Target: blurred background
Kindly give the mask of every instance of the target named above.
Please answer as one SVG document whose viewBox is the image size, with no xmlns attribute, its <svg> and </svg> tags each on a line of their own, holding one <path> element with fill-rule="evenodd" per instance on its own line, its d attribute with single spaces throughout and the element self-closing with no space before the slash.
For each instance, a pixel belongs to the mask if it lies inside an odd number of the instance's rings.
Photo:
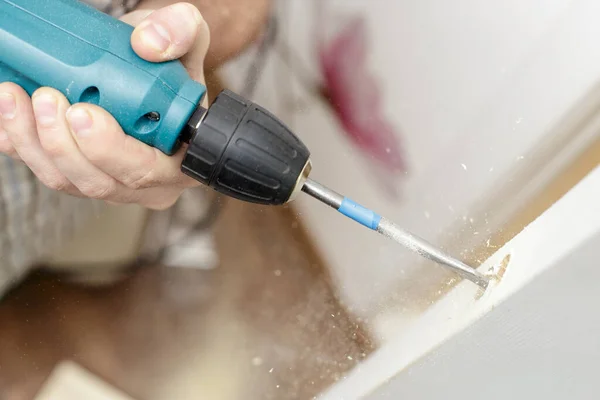
<svg viewBox="0 0 600 400">
<path fill-rule="evenodd" d="M 212 45 L 206 63 L 210 99 L 227 87 L 261 104 L 283 119 L 311 148 L 315 179 L 357 200 L 473 265 L 480 264 L 586 175 L 600 160 L 599 130 L 594 128 L 600 103 L 600 53 L 594 41 L 585 41 L 596 22 L 572 18 L 574 9 L 585 0 L 508 0 L 497 3 L 463 0 L 456 2 L 388 0 L 209 0 L 197 2 L 211 29 Z M 455 276 L 343 218 L 306 196 L 281 209 L 244 204 L 201 189 L 187 193 L 173 209 L 158 213 L 132 207 L 104 207 L 59 249 L 36 267 L 5 278 L 0 306 L 0 399 L 23 400 L 50 394 L 39 389 L 63 380 L 84 380 L 74 367 L 56 368 L 69 360 L 104 382 L 88 383 L 102 392 L 104 383 L 133 399 L 310 399 L 338 381 L 457 283 Z M 202 215 L 189 211 L 196 204 L 205 205 Z"/>
</svg>

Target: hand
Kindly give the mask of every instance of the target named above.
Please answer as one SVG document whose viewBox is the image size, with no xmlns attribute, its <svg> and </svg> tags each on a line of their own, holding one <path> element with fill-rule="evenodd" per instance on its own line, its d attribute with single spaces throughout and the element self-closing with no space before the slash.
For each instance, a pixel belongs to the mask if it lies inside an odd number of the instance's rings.
<svg viewBox="0 0 600 400">
<path fill-rule="evenodd" d="M 170 157 L 155 149 L 125 134 L 112 116 L 99 107 L 88 104 L 76 104 L 71 106 L 61 93 L 51 88 L 39 88 L 30 99 L 22 88 L 12 83 L 1 83 L 0 88 L 0 152 L 24 162 L 47 187 L 76 196 L 101 199 L 111 203 L 136 203 L 152 209 L 164 209 L 170 207 L 186 188 L 199 184 L 181 172 L 180 167 L 185 149 Z M 131 37 L 132 47 L 140 57 L 152 62 L 157 62 L 181 58 L 193 78 L 204 83 L 203 63 L 209 44 L 209 30 L 199 11 L 192 5 L 185 3 L 177 3 L 157 10 L 137 10 L 123 17 L 124 22 L 137 26 Z"/>
</svg>

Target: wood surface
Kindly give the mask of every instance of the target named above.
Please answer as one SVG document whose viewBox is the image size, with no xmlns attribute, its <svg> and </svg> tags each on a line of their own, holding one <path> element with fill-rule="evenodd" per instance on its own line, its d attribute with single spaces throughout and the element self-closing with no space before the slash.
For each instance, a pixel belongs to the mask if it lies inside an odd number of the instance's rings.
<svg viewBox="0 0 600 400">
<path fill-rule="evenodd" d="M 60 275 L 38 272 L 8 295 L 0 305 L 0 399 L 21 400 L 32 399 L 58 361 L 73 360 L 135 399 L 308 399 L 335 381 L 370 351 L 369 341 L 359 327 L 337 302 L 318 259 L 311 250 L 293 212 L 280 208 L 267 208 L 228 200 L 214 230 L 222 265 L 212 271 L 173 269 L 145 264 L 133 269 L 127 278 L 113 286 L 99 287 L 84 287 L 70 283 Z"/>
</svg>

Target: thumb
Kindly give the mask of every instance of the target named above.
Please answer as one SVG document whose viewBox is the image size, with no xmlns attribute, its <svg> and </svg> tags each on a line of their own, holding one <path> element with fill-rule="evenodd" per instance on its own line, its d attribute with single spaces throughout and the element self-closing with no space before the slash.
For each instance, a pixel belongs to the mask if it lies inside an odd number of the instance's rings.
<svg viewBox="0 0 600 400">
<path fill-rule="evenodd" d="M 151 13 L 136 26 L 131 38 L 131 43 L 134 50 L 140 57 L 152 62 L 161 62 L 180 58 L 194 48 L 198 40 L 208 42 L 203 47 L 207 47 L 209 38 L 200 37 L 199 33 L 208 30 L 204 27 L 206 23 L 197 8 L 187 3 L 178 3 L 159 9 Z"/>
</svg>

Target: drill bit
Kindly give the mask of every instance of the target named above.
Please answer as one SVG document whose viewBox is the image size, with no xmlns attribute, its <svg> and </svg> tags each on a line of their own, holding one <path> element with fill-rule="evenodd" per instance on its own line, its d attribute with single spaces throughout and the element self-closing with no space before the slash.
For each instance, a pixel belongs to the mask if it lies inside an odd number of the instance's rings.
<svg viewBox="0 0 600 400">
<path fill-rule="evenodd" d="M 471 281 L 484 289 L 488 286 L 489 280 L 475 269 L 456 259 L 446 254 L 441 250 L 423 239 L 401 228 L 389 220 L 343 196 L 311 179 L 306 179 L 301 191 L 339 211 L 340 213 L 398 243 L 410 250 L 424 257 L 453 270 L 462 277 Z"/>
</svg>

